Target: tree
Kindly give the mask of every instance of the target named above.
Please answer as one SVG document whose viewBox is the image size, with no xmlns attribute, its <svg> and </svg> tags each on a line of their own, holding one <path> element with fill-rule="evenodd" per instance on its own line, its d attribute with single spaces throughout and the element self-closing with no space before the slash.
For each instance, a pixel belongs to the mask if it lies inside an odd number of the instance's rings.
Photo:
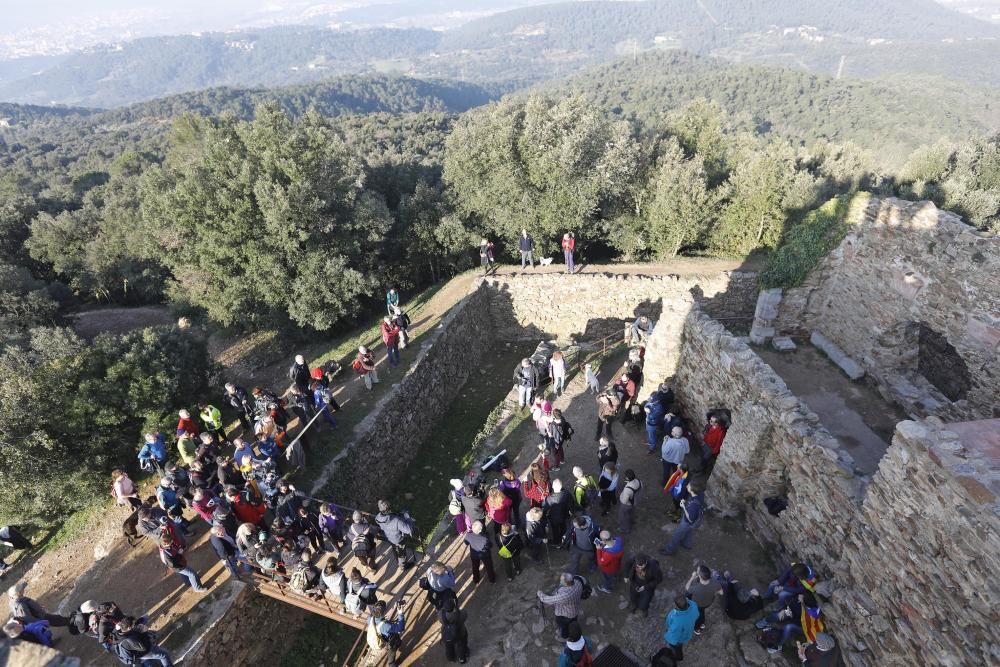
<svg viewBox="0 0 1000 667">
<path fill-rule="evenodd" d="M 686 159 L 680 144 L 676 139 L 671 139 L 666 144 L 662 152 L 659 165 L 650 188 L 652 196 L 647 214 L 649 220 L 651 247 L 657 258 L 668 258 L 677 255 L 683 247 L 693 244 L 705 235 L 714 216 L 715 196 L 709 189 L 705 170 L 697 159 Z"/>
<path fill-rule="evenodd" d="M 723 192 L 727 202 L 722 211 L 719 222 L 709 239 L 709 247 L 715 254 L 730 255 L 744 255 L 761 246 L 773 247 L 779 241 L 785 219 L 784 199 L 789 175 L 788 165 L 782 161 L 771 151 L 762 150 L 746 156 L 740 160 L 725 183 Z"/>
</svg>

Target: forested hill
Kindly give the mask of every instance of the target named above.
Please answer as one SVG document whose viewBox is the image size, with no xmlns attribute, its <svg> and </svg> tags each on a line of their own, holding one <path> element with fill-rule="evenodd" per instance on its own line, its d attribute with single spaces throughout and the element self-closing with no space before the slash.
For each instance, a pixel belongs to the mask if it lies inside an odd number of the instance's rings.
<svg viewBox="0 0 1000 667">
<path fill-rule="evenodd" d="M 9 65 L 0 64 L 0 99 L 29 103 L 57 103 L 108 108 L 177 93 L 225 85 L 242 86 L 274 86 L 313 81 L 339 75 L 376 72 L 380 69 L 409 68 L 406 59 L 433 51 L 439 40 L 439 33 L 426 30 L 392 30 L 340 31 L 295 26 L 247 32 L 146 38 L 122 44 L 95 48 L 51 60 L 51 66 L 40 63 L 37 72 L 30 76 L 17 77 L 16 61 Z"/>
<path fill-rule="evenodd" d="M 735 64 L 716 59 L 675 52 L 659 52 L 598 67 L 564 81 L 541 85 L 541 89 L 559 95 L 580 94 L 615 114 L 655 124 L 669 112 L 701 97 L 717 102 L 748 130 L 769 133 L 810 144 L 823 138 L 837 143 L 852 142 L 877 152 L 887 165 L 899 165 L 915 148 L 938 138 L 959 141 L 1000 128 L 1000 105 L 995 104 L 995 96 L 985 91 L 929 77 L 877 81 L 843 80 L 775 67 Z"/>
<path fill-rule="evenodd" d="M 31 124 L 63 119 L 70 116 L 80 116 L 92 114 L 95 110 L 75 107 L 51 107 L 0 102 L 0 127 Z"/>
</svg>

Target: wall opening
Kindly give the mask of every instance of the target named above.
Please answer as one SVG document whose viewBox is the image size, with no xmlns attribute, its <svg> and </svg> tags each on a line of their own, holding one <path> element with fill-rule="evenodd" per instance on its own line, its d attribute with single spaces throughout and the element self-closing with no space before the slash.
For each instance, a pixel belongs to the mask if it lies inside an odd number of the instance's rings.
<svg viewBox="0 0 1000 667">
<path fill-rule="evenodd" d="M 909 338 L 915 338 L 917 345 L 917 371 L 952 402 L 966 399 L 971 385 L 971 378 L 967 365 L 964 360 L 944 336 L 921 322 L 912 324 L 913 332 Z"/>
</svg>

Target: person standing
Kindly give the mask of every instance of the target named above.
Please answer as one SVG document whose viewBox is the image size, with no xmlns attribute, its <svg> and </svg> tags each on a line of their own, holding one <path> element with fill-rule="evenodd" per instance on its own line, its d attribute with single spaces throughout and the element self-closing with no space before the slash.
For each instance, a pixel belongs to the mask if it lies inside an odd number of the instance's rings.
<svg viewBox="0 0 1000 667">
<path fill-rule="evenodd" d="M 687 549 L 692 549 L 692 542 L 695 532 L 701 525 L 704 519 L 704 491 L 698 483 L 690 483 L 689 488 L 689 497 L 679 503 L 682 513 L 680 521 L 668 545 L 660 550 L 660 554 L 671 555 L 676 552 L 679 545 Z"/>
<path fill-rule="evenodd" d="M 525 528 L 525 539 L 529 555 L 534 562 L 542 563 L 541 552 L 543 545 L 547 545 L 547 523 L 542 509 L 538 507 L 534 507 L 529 510 L 526 515 Z"/>
<path fill-rule="evenodd" d="M 555 622 L 558 628 L 556 639 L 562 641 L 567 639 L 570 624 L 576 621 L 581 611 L 581 602 L 583 590 L 583 584 L 573 573 L 565 572 L 560 575 L 560 585 L 554 594 L 548 595 L 541 591 L 537 591 L 538 598 L 543 605 L 554 607 Z"/>
<path fill-rule="evenodd" d="M 616 465 L 609 461 L 603 467 L 597 482 L 598 488 L 598 493 L 602 517 L 606 517 L 610 513 L 612 505 L 617 502 L 617 490 L 619 478 Z"/>
<path fill-rule="evenodd" d="M 330 389 L 318 381 L 313 381 L 311 385 L 312 403 L 314 410 L 322 415 L 326 422 L 332 427 L 337 425 L 336 419 L 334 418 L 333 413 L 339 410 L 339 405 L 333 397 Z"/>
<path fill-rule="evenodd" d="M 138 497 L 138 492 L 134 484 L 126 472 L 119 469 L 114 469 L 111 474 L 112 480 L 112 495 L 118 505 L 128 506 L 130 510 L 136 510 L 142 505 L 141 501 Z M 3 542 L 3 532 L 4 528 L 0 528 L 0 542 Z"/>
<path fill-rule="evenodd" d="M 499 481 L 498 487 L 511 502 L 511 522 L 517 527 L 523 526 L 523 519 L 520 509 L 523 496 L 522 491 L 522 483 L 510 466 L 506 466 L 501 471 L 502 478 Z"/>
<path fill-rule="evenodd" d="M 605 593 L 611 593 L 614 589 L 621 566 L 624 550 L 623 540 L 619 537 L 613 537 L 609 531 L 605 530 L 599 534 L 599 540 L 596 544 L 596 559 L 603 578 L 603 583 L 596 589 Z"/>
<path fill-rule="evenodd" d="M 381 337 L 387 349 L 387 356 L 390 366 L 394 367 L 398 365 L 400 360 L 399 347 L 399 342 L 400 330 L 393 322 L 391 316 L 386 316 L 380 326 Z"/>
<path fill-rule="evenodd" d="M 563 540 L 569 550 L 570 558 L 569 571 L 574 575 L 579 573 L 581 561 L 585 558 L 590 559 L 588 570 L 593 569 L 595 560 L 595 541 L 599 533 L 598 529 L 591 518 L 584 513 L 574 518 Z"/>
<path fill-rule="evenodd" d="M 242 579 L 238 567 L 238 551 L 235 540 L 227 534 L 225 527 L 222 525 L 214 525 L 211 530 L 210 544 L 222 563 L 234 578 Z"/>
<path fill-rule="evenodd" d="M 598 442 L 605 430 L 609 441 L 614 439 L 612 429 L 614 420 L 617 415 L 620 404 L 620 400 L 617 395 L 610 392 L 603 392 L 596 397 L 597 415 L 597 421 L 595 439 Z"/>
<path fill-rule="evenodd" d="M 695 634 L 700 635 L 705 627 L 705 610 L 713 604 L 716 597 L 721 594 L 721 585 L 719 581 L 712 577 L 711 569 L 701 563 L 691 575 L 685 587 L 687 596 L 695 602 L 699 611 L 694 630 Z"/>
<path fill-rule="evenodd" d="M 592 665 L 593 642 L 588 638 L 584 637 L 578 623 L 574 622 L 569 625 L 564 649 L 560 656 L 556 667 L 578 667 L 581 665 Z"/>
<path fill-rule="evenodd" d="M 354 554 L 367 568 L 370 573 L 376 571 L 375 530 L 360 511 L 354 510 L 352 517 L 352 523 L 348 529 L 347 536 Z"/>
<path fill-rule="evenodd" d="M 520 554 L 523 547 L 523 542 L 519 533 L 510 523 L 505 523 L 501 525 L 500 530 L 497 536 L 498 544 L 498 554 L 502 559 L 507 577 L 508 582 L 512 582 L 515 576 L 521 574 L 521 563 Z"/>
<path fill-rule="evenodd" d="M 207 433 L 211 434 L 216 442 L 228 442 L 228 437 L 225 431 L 221 411 L 213 405 L 205 403 L 199 403 L 197 407 L 199 412 L 199 418 L 204 428 L 202 434 Z"/>
<path fill-rule="evenodd" d="M 376 656 L 384 655 L 387 667 L 397 667 L 397 651 L 401 644 L 401 635 L 405 630 L 405 624 L 406 620 L 401 601 L 394 604 L 391 613 L 387 611 L 385 603 L 380 601 L 370 607 L 370 615 L 367 626 L 366 637 L 369 647 Z"/>
<path fill-rule="evenodd" d="M 637 495 L 642 488 L 642 484 L 632 469 L 627 469 L 623 475 L 625 483 L 619 498 L 619 505 L 618 516 L 619 530 L 624 534 L 630 533 L 634 519 L 634 514 Z"/>
<path fill-rule="evenodd" d="M 485 238 L 482 238 L 480 244 L 479 251 L 481 262 L 481 266 L 484 271 L 484 277 L 488 274 L 495 261 L 493 252 L 494 250 L 494 246 L 492 242 Z"/>
<path fill-rule="evenodd" d="M 411 543 L 414 530 L 416 526 L 415 522 L 407 512 L 398 513 L 391 511 L 389 503 L 384 500 L 379 500 L 377 504 L 379 511 L 375 518 L 376 523 L 386 539 L 393 547 L 397 560 L 403 569 L 407 569 L 416 565 L 416 555 Z"/>
<path fill-rule="evenodd" d="M 564 390 L 566 374 L 566 366 L 564 356 L 561 351 L 557 350 L 553 352 L 549 362 L 549 375 L 552 381 L 553 390 L 557 396 L 561 396 Z"/>
<path fill-rule="evenodd" d="M 457 661 L 461 664 L 465 664 L 469 657 L 468 634 L 466 626 L 467 612 L 458 609 L 455 598 L 451 598 L 444 601 L 438 615 L 441 626 L 440 636 L 445 648 L 446 659 L 449 663 Z"/>
<path fill-rule="evenodd" d="M 359 346 L 357 356 L 352 364 L 352 368 L 364 381 L 367 390 L 371 390 L 373 385 L 379 383 L 375 360 L 373 354 L 364 346 Z"/>
<path fill-rule="evenodd" d="M 665 438 L 661 447 L 662 475 L 662 483 L 665 487 L 671 476 L 685 460 L 690 450 L 688 439 L 683 434 L 683 428 L 676 426 L 671 429 L 670 436 Z"/>
<path fill-rule="evenodd" d="M 710 413 L 708 421 L 703 436 L 703 441 L 705 446 L 702 453 L 702 468 L 706 476 L 710 475 L 713 469 L 722 447 L 727 431 L 727 426 L 716 414 Z"/>
<path fill-rule="evenodd" d="M 526 261 L 529 263 L 531 268 L 533 269 L 533 260 L 534 240 L 531 235 L 529 235 L 526 229 L 522 229 L 521 235 L 519 239 L 519 249 L 521 257 L 521 269 L 524 270 Z"/>
<path fill-rule="evenodd" d="M 643 407 L 645 414 L 645 420 L 647 439 L 648 453 L 653 454 L 656 448 L 656 444 L 660 441 L 660 437 L 666 412 L 666 407 L 663 402 L 661 392 L 657 391 L 650 396 Z"/>
<path fill-rule="evenodd" d="M 563 235 L 561 244 L 568 273 L 572 274 L 574 271 L 575 236 L 572 232 L 568 232 Z"/>
<path fill-rule="evenodd" d="M 236 414 L 243 428 L 247 432 L 252 432 L 253 404 L 247 392 L 244 388 L 238 386 L 231 382 L 225 384 L 224 404 L 229 406 Z"/>
<path fill-rule="evenodd" d="M 419 586 L 427 592 L 428 602 L 436 609 L 440 609 L 447 600 L 457 598 L 456 588 L 456 579 L 453 569 L 443 563 L 438 562 L 431 565 L 424 577 L 419 580 Z"/>
<path fill-rule="evenodd" d="M 159 541 L 159 556 L 162 562 L 182 578 L 196 592 L 203 592 L 207 590 L 203 585 L 196 571 L 189 567 L 184 553 L 186 546 L 175 534 L 173 529 L 164 530 Z"/>
<path fill-rule="evenodd" d="M 408 330 L 411 324 L 409 316 L 400 307 L 394 307 L 392 313 L 392 321 L 399 330 L 400 334 L 400 349 L 405 349 L 409 344 L 409 334 Z"/>
<path fill-rule="evenodd" d="M 624 372 L 615 383 L 611 389 L 618 395 L 620 404 L 620 420 L 623 425 L 632 420 L 632 407 L 635 402 L 637 394 L 637 383 Z"/>
<path fill-rule="evenodd" d="M 570 493 L 564 490 L 561 480 L 555 478 L 551 483 L 551 492 L 543 499 L 542 506 L 548 523 L 551 528 L 553 542 L 558 549 L 567 531 L 567 520 L 570 514 L 571 498 Z"/>
<path fill-rule="evenodd" d="M 638 553 L 626 564 L 624 581 L 629 585 L 629 614 L 637 611 L 648 617 L 648 610 L 656 588 L 664 580 L 659 562 L 642 553 Z"/>
<path fill-rule="evenodd" d="M 484 528 L 482 520 L 473 521 L 471 531 L 465 534 L 464 541 L 469 548 L 470 558 L 472 566 L 472 578 L 474 583 L 480 583 L 480 569 L 485 568 L 487 579 L 492 583 L 497 583 L 491 555 L 492 547 L 490 540 L 483 534 Z"/>
<path fill-rule="evenodd" d="M 305 360 L 303 355 L 296 355 L 293 364 L 289 369 L 288 376 L 293 385 L 302 391 L 306 391 L 311 381 L 311 376 L 310 369 Z"/>
<path fill-rule="evenodd" d="M 499 542 L 499 535 L 503 524 L 511 523 L 511 509 L 512 503 L 509 497 L 505 495 L 499 487 L 491 487 L 488 492 L 485 507 L 486 513 L 492 528 L 493 536 L 495 541 Z"/>
<path fill-rule="evenodd" d="M 149 472 L 156 472 L 161 475 L 164 473 L 168 457 L 164 437 L 162 433 L 147 433 L 144 437 L 144 444 L 138 454 L 138 459 L 142 470 Z"/>
<path fill-rule="evenodd" d="M 674 608 L 667 615 L 665 621 L 666 629 L 664 640 L 672 651 L 677 661 L 683 661 L 683 645 L 691 640 L 694 632 L 696 621 L 699 615 L 698 605 L 683 595 L 678 595 L 674 601 Z"/>
<path fill-rule="evenodd" d="M 399 306 L 400 296 L 396 286 L 392 286 L 386 294 L 386 305 L 388 314 L 392 315 L 393 309 Z"/>
<path fill-rule="evenodd" d="M 539 375 L 537 370 L 528 358 L 524 358 L 516 368 L 513 374 L 513 382 L 518 391 L 518 398 L 519 408 L 522 409 L 531 405 L 535 392 L 539 385 Z"/>
</svg>

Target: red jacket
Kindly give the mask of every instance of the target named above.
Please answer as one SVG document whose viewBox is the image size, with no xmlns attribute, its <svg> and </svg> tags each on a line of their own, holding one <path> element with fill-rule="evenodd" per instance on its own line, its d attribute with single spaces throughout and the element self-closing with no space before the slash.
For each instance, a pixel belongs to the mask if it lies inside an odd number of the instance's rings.
<svg viewBox="0 0 1000 667">
<path fill-rule="evenodd" d="M 253 504 L 247 501 L 242 496 L 231 501 L 231 506 L 234 515 L 240 523 L 250 523 L 255 525 L 259 524 L 265 513 L 266 509 L 263 504 Z"/>
<path fill-rule="evenodd" d="M 383 341 L 387 346 L 396 344 L 398 341 L 400 330 L 395 324 L 388 324 L 383 321 L 381 325 L 381 333 Z"/>
<path fill-rule="evenodd" d="M 716 456 L 720 453 L 723 442 L 727 432 L 725 428 L 718 424 L 708 426 L 703 437 L 705 443 L 709 448 L 712 454 Z"/>
<path fill-rule="evenodd" d="M 510 523 L 512 500 L 508 497 L 504 496 L 500 506 L 496 507 L 487 501 L 485 508 L 488 517 L 498 524 Z"/>
<path fill-rule="evenodd" d="M 596 550 L 596 561 L 598 566 L 602 572 L 613 576 L 619 572 L 624 552 L 622 538 L 614 538 L 614 543 L 608 547 L 598 547 Z"/>
<path fill-rule="evenodd" d="M 201 431 L 194 420 L 187 418 L 181 418 L 178 422 L 176 431 L 181 434 L 182 431 L 188 432 L 194 435 L 198 435 Z"/>
<path fill-rule="evenodd" d="M 575 239 L 571 237 L 562 239 L 562 249 L 572 251 L 575 249 Z"/>
</svg>

